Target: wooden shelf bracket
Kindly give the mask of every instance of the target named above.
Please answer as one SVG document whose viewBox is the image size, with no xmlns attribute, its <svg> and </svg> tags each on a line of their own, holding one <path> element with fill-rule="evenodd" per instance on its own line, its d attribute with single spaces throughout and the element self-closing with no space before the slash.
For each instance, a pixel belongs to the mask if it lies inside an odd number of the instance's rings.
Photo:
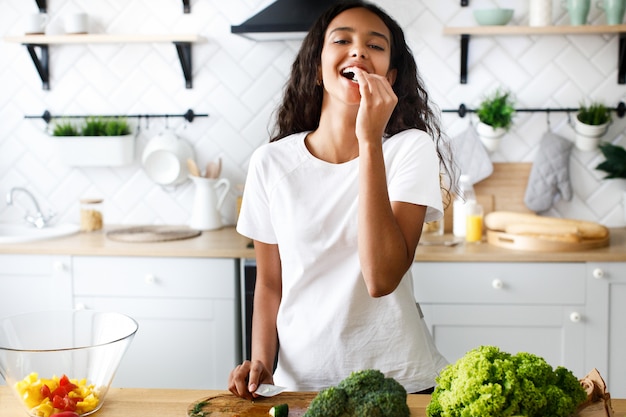
<svg viewBox="0 0 626 417">
<path fill-rule="evenodd" d="M 23 44 L 25 45 L 39 75 L 42 81 L 42 88 L 49 91 L 50 87 L 49 80 L 50 82 L 49 71 L 49 48 L 47 44 Z M 40 56 L 37 55 L 35 48 L 40 48 Z"/>
</svg>

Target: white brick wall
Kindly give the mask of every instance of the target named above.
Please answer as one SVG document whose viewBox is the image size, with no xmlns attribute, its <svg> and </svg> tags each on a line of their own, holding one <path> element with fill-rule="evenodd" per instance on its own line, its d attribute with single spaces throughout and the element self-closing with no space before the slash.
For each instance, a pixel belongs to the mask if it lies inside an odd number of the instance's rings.
<svg viewBox="0 0 626 417">
<path fill-rule="evenodd" d="M 191 0 L 192 14 L 183 14 L 180 0 L 48 0 L 49 33 L 60 33 L 62 17 L 76 10 L 90 13 L 90 30 L 102 33 L 198 33 L 208 40 L 193 47 L 193 89 L 186 89 L 174 46 L 167 44 L 87 45 L 54 45 L 50 47 L 51 90 L 45 91 L 24 46 L 0 41 L 0 197 L 13 186 L 26 186 L 35 193 L 43 207 L 55 210 L 62 221 L 78 221 L 78 198 L 95 195 L 105 199 L 105 222 L 119 224 L 186 224 L 189 219 L 194 191 L 191 182 L 167 190 L 149 181 L 138 159 L 148 140 L 168 127 L 193 144 L 200 166 L 219 156 L 224 159 L 224 174 L 234 184 L 243 183 L 249 154 L 266 139 L 272 113 L 300 42 L 255 42 L 230 33 L 230 25 L 241 23 L 271 0 Z M 432 97 L 441 108 L 457 108 L 460 102 L 474 108 L 484 93 L 502 85 L 514 90 L 519 107 L 577 107 L 582 99 L 602 99 L 612 106 L 626 99 L 626 86 L 617 84 L 617 35 L 476 37 L 470 41 L 469 83 L 459 84 L 459 42 L 456 36 L 442 36 L 444 25 L 473 25 L 472 9 L 496 5 L 515 8 L 513 24 L 527 24 L 527 2 L 519 0 L 471 0 L 469 8 L 461 8 L 459 0 L 380 0 L 376 1 L 402 23 Z M 41 115 L 45 109 L 56 115 L 75 114 L 183 113 L 188 109 L 211 115 L 188 124 L 180 119 L 142 121 L 138 137 L 136 163 L 120 168 L 71 168 L 57 161 L 42 120 L 25 120 L 24 115 Z M 599 221 L 610 226 L 624 226 L 621 190 L 626 189 L 625 181 L 601 181 L 602 173 L 593 169 L 603 159 L 599 152 L 584 153 L 574 150 L 571 157 L 572 184 L 576 195 L 571 202 L 559 202 L 550 214 Z M 533 162 L 539 140 L 547 127 L 545 113 L 517 115 L 515 127 L 504 139 L 501 149 L 491 157 L 497 162 Z M 21 35 L 24 17 L 38 11 L 34 0 L 1 0 L 0 5 L 0 36 Z M 466 128 L 471 118 L 447 114 L 443 116 L 445 129 L 452 137 Z M 551 114 L 551 127 L 566 138 L 575 138 L 566 114 Z M 624 120 L 616 119 L 605 139 L 624 146 Z M 21 211 L 0 202 L 0 222 L 18 219 Z M 568 18 L 559 0 L 554 0 L 555 24 L 566 24 Z M 234 221 L 234 190 L 224 206 L 225 214 Z M 593 24 L 603 24 L 604 16 L 594 7 L 590 15 Z"/>
</svg>

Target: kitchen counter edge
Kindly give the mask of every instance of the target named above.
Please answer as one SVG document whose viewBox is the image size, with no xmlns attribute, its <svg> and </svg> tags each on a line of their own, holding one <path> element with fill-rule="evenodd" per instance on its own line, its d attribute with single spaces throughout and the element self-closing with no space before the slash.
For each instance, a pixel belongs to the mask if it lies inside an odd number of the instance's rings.
<svg viewBox="0 0 626 417">
<path fill-rule="evenodd" d="M 98 232 L 80 233 L 61 238 L 31 242 L 8 244 L 0 244 L 0 254 L 17 254 L 105 256 L 168 257 L 219 258 L 232 258 L 253 259 L 255 255 L 249 239 L 237 233 L 234 227 L 230 226 L 214 231 L 204 231 L 200 236 L 188 239 L 159 242 L 122 242 L 112 240 L 106 237 L 106 231 L 116 229 L 112 227 Z M 455 246 L 433 245 L 418 245 L 415 257 L 416 262 L 626 262 L 626 228 L 612 228 L 609 246 L 602 248 L 563 252 L 539 252 L 502 248 L 485 243 L 471 244 L 460 243 Z"/>
</svg>

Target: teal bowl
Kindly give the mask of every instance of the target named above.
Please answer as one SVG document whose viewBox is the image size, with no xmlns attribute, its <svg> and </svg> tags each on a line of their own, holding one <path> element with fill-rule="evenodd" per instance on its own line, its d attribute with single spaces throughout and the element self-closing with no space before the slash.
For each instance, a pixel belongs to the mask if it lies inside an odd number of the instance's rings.
<svg viewBox="0 0 626 417">
<path fill-rule="evenodd" d="M 473 11 L 475 19 L 479 25 L 487 26 L 502 25 L 506 25 L 511 19 L 513 15 L 514 9 L 507 9 L 497 8 L 495 9 L 481 9 Z"/>
</svg>

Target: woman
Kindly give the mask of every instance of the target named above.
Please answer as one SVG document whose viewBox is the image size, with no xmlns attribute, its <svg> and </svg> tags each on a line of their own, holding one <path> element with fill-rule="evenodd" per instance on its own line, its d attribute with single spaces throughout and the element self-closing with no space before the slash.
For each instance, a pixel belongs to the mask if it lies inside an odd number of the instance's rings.
<svg viewBox="0 0 626 417">
<path fill-rule="evenodd" d="M 437 119 L 429 107 L 428 96 L 418 75 L 416 65 L 399 25 L 378 7 L 360 0 L 335 4 L 319 18 L 305 38 L 294 64 L 277 120 L 278 129 L 270 143 L 257 148 L 251 159 L 237 231 L 254 240 L 257 265 L 252 338 L 252 358 L 231 371 L 228 390 L 239 396 L 252 399 L 259 383 L 274 383 L 297 391 L 317 391 L 339 382 L 355 370 L 377 369 L 400 382 L 411 393 L 433 388 L 436 375 L 447 363 L 437 351 L 414 301 L 410 270 L 424 221 L 440 219 L 443 209 L 440 173 L 451 175 Z M 278 352 L 276 372 L 271 373 Z"/>
</svg>

